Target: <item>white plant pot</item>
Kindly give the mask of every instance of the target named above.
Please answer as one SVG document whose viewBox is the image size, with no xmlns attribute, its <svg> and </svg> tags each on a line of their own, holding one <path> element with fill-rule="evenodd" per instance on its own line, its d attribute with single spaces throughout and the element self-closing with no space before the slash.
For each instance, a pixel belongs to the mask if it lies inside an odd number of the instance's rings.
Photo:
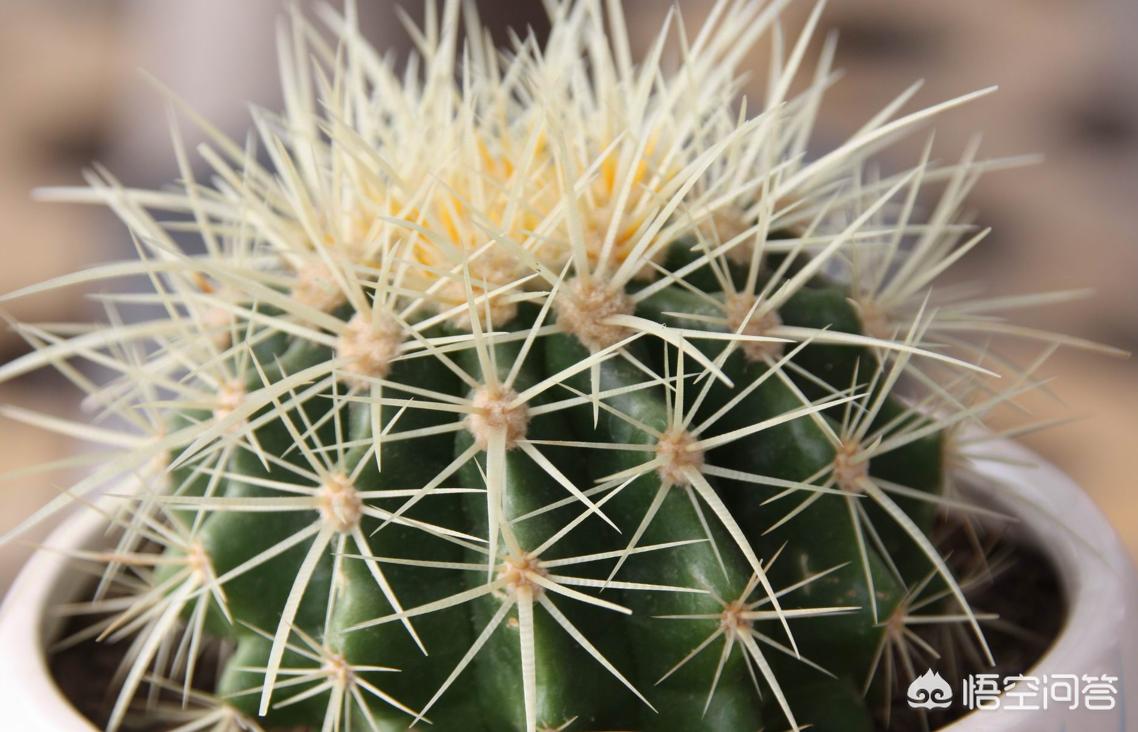
<svg viewBox="0 0 1138 732">
<path fill-rule="evenodd" d="M 943 729 L 947 732 L 1138 732 L 1138 577 L 1127 553 L 1105 518 L 1071 479 L 1024 448 L 1009 442 L 993 443 L 991 453 L 1034 467 L 990 461 L 975 464 L 979 473 L 1002 487 L 985 493 L 994 507 L 1017 517 L 1024 532 L 1056 565 L 1068 604 L 1066 622 L 1054 644 L 1027 675 L 1037 677 L 1069 674 L 1118 677 L 1116 703 L 1112 711 L 1061 708 L 1033 711 L 1008 710 L 976 711 Z M 45 648 L 61 631 L 62 621 L 49 611 L 57 604 L 76 600 L 87 586 L 61 553 L 42 551 L 28 562 L 0 607 L 0 708 L 5 718 L 4 729 L 25 732 L 93 732 L 97 729 L 74 710 L 53 682 L 48 669 Z M 102 517 L 89 510 L 67 520 L 47 541 L 49 547 L 76 548 L 93 545 L 102 534 Z M 950 680 L 957 698 L 961 697 L 961 680 Z"/>
</svg>

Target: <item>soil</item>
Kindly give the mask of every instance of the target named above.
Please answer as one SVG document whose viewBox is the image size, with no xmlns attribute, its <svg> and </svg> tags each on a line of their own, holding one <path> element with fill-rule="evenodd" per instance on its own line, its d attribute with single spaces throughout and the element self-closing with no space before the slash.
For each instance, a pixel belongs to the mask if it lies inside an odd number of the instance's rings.
<svg viewBox="0 0 1138 732">
<path fill-rule="evenodd" d="M 1065 614 L 1065 602 L 1055 569 L 1041 553 L 1013 536 L 987 537 L 980 549 L 959 524 L 941 523 L 939 544 L 960 578 L 980 570 L 986 578 L 970 586 L 968 594 L 976 613 L 995 613 L 1000 620 L 985 625 L 985 633 L 997 664 L 989 668 L 976 653 L 965 630 L 954 647 L 971 650 L 931 661 L 959 695 L 960 679 L 970 673 L 995 673 L 1002 677 L 1027 672 L 1052 643 L 1062 627 Z M 100 728 L 105 724 L 114 701 L 111 684 L 129 644 L 87 640 L 53 654 L 50 661 L 51 671 L 59 687 L 81 713 Z M 961 704 L 924 715 L 908 708 L 903 684 L 895 688 L 888 723 L 881 703 L 874 704 L 881 732 L 925 732 L 938 729 L 958 718 L 966 711 Z M 201 662 L 194 686 L 204 690 L 211 689 L 215 679 L 216 659 Z M 62 637 L 82 631 L 91 620 L 80 617 L 69 620 Z M 946 644 L 927 625 L 915 627 L 932 645 L 943 648 Z M 157 728 L 144 726 L 131 729 L 156 732 Z M 293 729 L 274 732 L 305 732 Z"/>
<path fill-rule="evenodd" d="M 110 716 L 115 700 L 115 693 L 119 687 L 116 674 L 130 646 L 127 642 L 100 642 L 91 638 L 50 655 L 50 670 L 56 683 L 78 711 L 100 729 L 104 728 Z M 213 690 L 217 679 L 218 660 L 216 646 L 205 649 L 197 667 L 193 688 L 201 690 Z M 72 617 L 66 624 L 60 638 L 66 638 L 89 627 L 90 618 L 82 616 Z M 153 724 L 140 724 L 133 720 L 129 727 L 133 732 L 158 732 L 162 728 Z"/>
<path fill-rule="evenodd" d="M 77 710 L 97 725 L 103 725 L 109 716 L 113 701 L 108 692 L 109 680 L 113 678 L 127 648 L 127 644 L 100 643 L 93 641 L 85 641 L 50 656 L 50 669 L 56 683 Z M 73 618 L 65 625 L 63 638 L 83 629 L 84 623 L 80 618 Z"/>
<path fill-rule="evenodd" d="M 1043 554 L 1015 536 L 990 536 L 984 552 L 979 552 L 959 526 L 942 520 L 939 545 L 945 557 L 967 557 L 966 563 L 983 556 L 992 570 L 990 580 L 978 582 L 965 592 L 976 614 L 991 613 L 999 620 L 981 624 L 996 664 L 992 667 L 980 656 L 973 638 L 963 625 L 959 626 L 956 647 L 969 649 L 971 653 L 929 661 L 953 688 L 956 701 L 949 709 L 929 712 L 910 709 L 906 701 L 907 680 L 895 689 L 888 723 L 880 704 L 877 713 L 878 728 L 883 732 L 925 732 L 938 729 L 966 715 L 967 709 L 960 701 L 962 679 L 973 673 L 995 674 L 1002 678 L 1028 672 L 1050 647 L 1064 625 L 1066 613 L 1066 601 L 1055 569 Z M 939 649 L 946 647 L 926 625 L 917 629 L 920 635 Z M 956 567 L 958 578 L 968 575 Z"/>
</svg>

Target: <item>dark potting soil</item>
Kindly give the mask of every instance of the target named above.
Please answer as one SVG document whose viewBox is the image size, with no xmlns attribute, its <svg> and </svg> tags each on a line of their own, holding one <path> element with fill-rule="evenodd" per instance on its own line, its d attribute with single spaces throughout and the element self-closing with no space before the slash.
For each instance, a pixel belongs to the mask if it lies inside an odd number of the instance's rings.
<svg viewBox="0 0 1138 732">
<path fill-rule="evenodd" d="M 50 670 L 56 683 L 78 711 L 101 730 L 111 715 L 119 685 L 111 685 L 130 646 L 129 642 L 100 642 L 90 638 L 53 653 L 49 660 Z M 209 690 L 215 687 L 217 676 L 217 648 L 210 648 L 204 652 L 195 672 L 194 689 Z M 72 617 L 65 624 L 61 638 L 67 638 L 90 627 L 90 619 L 85 617 Z M 140 732 L 159 732 L 172 726 L 140 723 L 136 718 L 129 718 L 129 730 Z M 138 698 L 143 698 L 147 687 L 143 686 Z"/>
<path fill-rule="evenodd" d="M 983 657 L 969 627 L 961 622 L 953 628 L 957 642 L 948 646 L 956 653 L 946 654 L 943 638 L 938 639 L 936 626 L 911 626 L 917 633 L 943 654 L 941 660 L 918 655 L 916 674 L 923 674 L 927 667 L 943 676 L 953 690 L 954 703 L 948 709 L 928 711 L 911 709 L 906 702 L 908 679 L 894 687 L 888 720 L 881 702 L 876 705 L 875 714 L 878 728 L 884 732 L 925 732 L 938 729 L 967 714 L 969 710 L 961 701 L 964 680 L 971 674 L 994 674 L 1001 679 L 1026 674 L 1050 647 L 1064 625 L 1066 613 L 1066 601 L 1054 567 L 1038 549 L 1011 536 L 991 538 L 986 555 L 992 568 L 991 577 L 978 581 L 965 590 L 975 613 L 996 615 L 998 620 L 980 623 L 996 663 L 992 667 Z M 967 562 L 982 556 L 958 524 L 950 525 L 942 520 L 940 549 L 950 560 L 965 557 Z M 959 613 L 956 608 L 944 612 Z"/>
<path fill-rule="evenodd" d="M 100 643 L 89 640 L 55 653 L 49 657 L 50 671 L 56 683 L 75 708 L 87 718 L 97 725 L 103 725 L 109 716 L 113 700 L 110 696 L 108 686 L 128 647 L 125 643 Z M 84 624 L 80 618 L 72 618 L 64 625 L 63 638 L 83 630 Z"/>
<path fill-rule="evenodd" d="M 997 665 L 989 667 L 977 653 L 970 632 L 962 623 L 954 629 L 957 634 L 956 652 L 936 660 L 919 657 L 917 664 L 929 663 L 949 682 L 959 700 L 962 679 L 969 673 L 994 673 L 1001 677 L 1027 672 L 1052 643 L 1062 627 L 1065 614 L 1064 598 L 1054 568 L 1038 550 L 1009 536 L 989 541 L 982 553 L 958 524 L 946 523 L 941 527 L 939 544 L 956 571 L 962 571 L 983 556 L 990 558 L 991 577 L 971 584 L 968 594 L 975 612 L 996 614 L 1000 620 L 984 624 L 985 634 Z M 86 640 L 52 654 L 49 667 L 56 682 L 75 708 L 100 728 L 107 722 L 118 689 L 110 686 L 130 644 Z M 879 700 L 874 707 L 879 729 L 885 732 L 924 732 L 935 730 L 964 715 L 968 711 L 958 702 L 946 710 L 922 714 L 909 708 L 906 702 L 907 680 L 894 689 L 887 726 L 884 704 Z M 217 648 L 213 648 L 213 658 L 205 657 L 199 663 L 194 686 L 201 690 L 211 690 L 216 680 Z M 935 626 L 912 626 L 915 631 L 940 650 L 946 647 Z M 66 622 L 62 638 L 83 631 L 91 623 L 89 618 L 75 617 Z M 142 732 L 160 732 L 157 725 L 132 724 L 130 728 Z M 275 732 L 308 732 L 294 728 Z"/>
</svg>

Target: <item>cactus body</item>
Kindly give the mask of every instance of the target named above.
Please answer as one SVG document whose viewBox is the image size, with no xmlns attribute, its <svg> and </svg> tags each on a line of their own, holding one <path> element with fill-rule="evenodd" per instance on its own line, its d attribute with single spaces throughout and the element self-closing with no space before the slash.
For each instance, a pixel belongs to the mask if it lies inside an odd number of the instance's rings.
<svg viewBox="0 0 1138 732">
<path fill-rule="evenodd" d="M 802 482 L 835 461 L 835 452 L 812 417 L 838 425 L 803 394 L 852 377 L 843 348 L 809 346 L 794 357 L 813 367 L 803 377 L 780 380 L 771 364 L 750 360 L 728 340 L 699 345 L 709 360 L 727 355 L 722 372 L 733 383 L 713 382 L 703 396 L 693 385 L 679 402 L 680 351 L 665 344 L 639 341 L 598 364 L 596 385 L 605 407 L 595 415 L 589 399 L 564 407 L 563 400 L 590 393 L 589 349 L 570 333 L 539 335 L 543 313 L 524 305 L 512 321 L 494 329 L 509 339 L 396 363 L 384 379 L 384 405 L 371 398 L 337 404 L 337 394 L 351 394 L 350 378 L 338 383 L 327 397 L 288 407 L 286 395 L 245 419 L 260 424 L 224 464 L 190 478 L 172 499 L 180 521 L 200 524 L 197 534 L 217 576 L 257 563 L 225 584 L 228 624 L 215 607 L 209 626 L 237 644 L 218 692 L 252 717 L 258 715 L 265 669 L 278 665 L 278 688 L 307 658 L 293 646 L 274 659 L 274 637 L 309 637 L 350 668 L 390 667 L 400 671 L 352 671 L 397 702 L 370 698 L 367 713 L 380 729 L 403 729 L 430 702 L 427 718 L 446 729 L 526 729 L 528 712 L 540 727 L 750 730 L 763 723 L 764 708 L 745 667 L 754 662 L 761 685 L 777 683 L 765 650 L 752 651 L 735 635 L 726 657 L 719 646 L 674 667 L 732 620 L 722 603 L 755 594 L 757 575 L 732 534 L 739 531 L 755 554 L 770 558 L 786 547 L 771 573 L 782 587 L 798 586 L 782 603 L 828 616 L 795 622 L 799 647 L 807 658 L 821 658 L 846 686 L 818 693 L 823 708 L 861 682 L 883 635 L 866 595 L 874 591 L 879 615 L 887 616 L 900 597 L 899 581 L 878 552 L 906 540 L 903 531 L 882 529 L 884 547 L 865 547 L 873 584 L 868 584 L 844 496 L 824 493 L 771 536 L 765 530 L 782 516 L 763 502 L 783 489 L 710 474 L 711 502 L 681 474 L 707 460 L 747 475 Z M 677 408 L 695 424 L 722 414 L 700 438 L 715 439 L 807 407 L 810 414 L 733 439 L 674 467 L 640 468 L 675 433 Z M 511 379 L 513 395 L 550 380 L 556 385 L 528 401 L 521 434 L 508 435 L 493 407 L 467 414 L 457 430 L 431 431 L 456 421 L 438 405 L 478 401 L 478 392 Z M 936 495 L 940 468 L 934 436 L 901 449 L 883 470 L 891 478 Z M 836 322 L 854 331 L 856 320 L 831 314 L 848 308 L 838 286 L 799 292 L 780 314 L 783 322 Z M 291 343 L 248 369 L 248 389 L 335 356 Z M 332 447 L 315 500 L 291 510 L 257 511 L 259 498 L 269 509 L 311 470 L 303 453 Z M 686 308 L 695 316 L 708 309 L 676 289 L 665 289 L 641 310 L 644 317 L 679 328 Z M 321 724 L 333 690 L 266 712 L 268 725 Z M 596 555 L 599 559 L 574 568 L 575 583 L 502 580 L 530 564 L 540 576 L 559 574 L 541 563 Z M 787 650 L 788 642 L 776 614 L 745 625 Z M 433 698 L 477 638 L 481 652 L 437 701 Z M 825 688 L 821 673 L 805 666 L 787 674 L 804 688 Z M 438 602 L 485 588 L 488 580 L 499 580 L 496 590 L 444 608 Z M 506 535 L 487 564 L 490 520 Z M 563 483 L 595 492 L 589 509 Z M 592 589 L 602 608 L 569 595 Z M 452 325 L 443 335 L 460 341 L 470 333 Z M 375 455 L 374 424 L 382 425 L 379 455 Z M 913 511 L 927 532 L 932 514 Z M 872 373 L 874 357 L 864 352 L 865 374 Z M 767 718 L 787 713 L 771 702 Z M 358 505 L 338 497 L 357 490 Z M 855 386 L 875 393 L 866 376 Z M 507 441 L 533 440 L 528 450 Z M 414 401 L 429 390 L 440 398 Z"/>
</svg>

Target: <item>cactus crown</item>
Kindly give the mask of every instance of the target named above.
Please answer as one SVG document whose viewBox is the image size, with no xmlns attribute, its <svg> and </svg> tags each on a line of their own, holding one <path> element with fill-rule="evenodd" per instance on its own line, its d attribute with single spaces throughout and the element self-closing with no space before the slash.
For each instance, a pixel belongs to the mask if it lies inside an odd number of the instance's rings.
<svg viewBox="0 0 1138 732">
<path fill-rule="evenodd" d="M 1034 373 L 1059 340 L 1006 324 L 1001 313 L 1033 300 L 930 296 L 933 281 L 986 234 L 958 221 L 964 197 L 981 173 L 1019 160 L 934 162 L 929 144 L 914 168 L 883 176 L 865 163 L 877 150 L 984 91 L 899 117 L 911 89 L 834 150 L 816 157 L 807 149 L 823 92 L 835 81 L 830 38 L 809 78 L 802 68 L 821 5 L 791 44 L 776 25 L 780 3 L 720 1 L 693 35 L 665 26 L 642 63 L 633 64 L 619 2 L 551 0 L 552 31 L 546 44 L 520 36 L 506 54 L 493 49 L 469 8 L 451 0 L 411 31 L 419 51 L 401 74 L 360 37 L 351 3 L 345 16 L 322 11 L 320 28 L 298 14 L 280 42 L 285 112 L 255 111 L 257 146 L 234 143 L 185 109 L 207 138 L 198 150 L 212 177 L 197 180 L 175 121 L 171 123 L 182 181 L 175 191 L 130 190 L 101 169 L 88 174 L 90 187 L 55 196 L 108 204 L 129 225 L 140 257 L 33 289 L 135 276 L 149 278 L 152 292 L 105 296 L 107 327 L 17 326 L 36 351 L 0 369 L 3 380 L 51 364 L 85 393 L 96 427 L 8 408 L 6 414 L 104 447 L 72 489 L 24 526 L 77 499 L 105 513 L 115 545 L 76 553 L 102 567 L 95 598 L 78 609 L 98 617 L 92 633 L 130 643 L 106 726 L 114 731 L 135 719 L 220 729 L 306 725 L 328 729 L 401 730 L 429 720 L 437 730 L 758 730 L 816 724 L 817 709 L 835 707 L 859 730 L 886 650 L 908 642 L 903 619 L 919 605 L 938 608 L 940 622 L 960 624 L 983 655 L 988 647 L 966 588 L 929 537 L 937 509 L 969 510 L 953 481 L 976 441 L 961 431 L 1039 382 Z M 736 101 L 739 63 L 758 38 L 772 34 L 770 75 L 762 103 Z M 1024 369 L 988 354 L 991 335 L 1043 339 L 1043 356 Z M 220 655 L 222 672 L 210 689 L 198 682 L 203 658 Z M 918 219 L 920 192 L 941 187 L 927 217 Z M 83 362 L 112 374 L 105 384 L 84 376 Z M 119 315 L 127 305 L 158 313 L 133 321 Z M 189 228 L 202 249 L 186 249 L 175 235 Z"/>
</svg>

